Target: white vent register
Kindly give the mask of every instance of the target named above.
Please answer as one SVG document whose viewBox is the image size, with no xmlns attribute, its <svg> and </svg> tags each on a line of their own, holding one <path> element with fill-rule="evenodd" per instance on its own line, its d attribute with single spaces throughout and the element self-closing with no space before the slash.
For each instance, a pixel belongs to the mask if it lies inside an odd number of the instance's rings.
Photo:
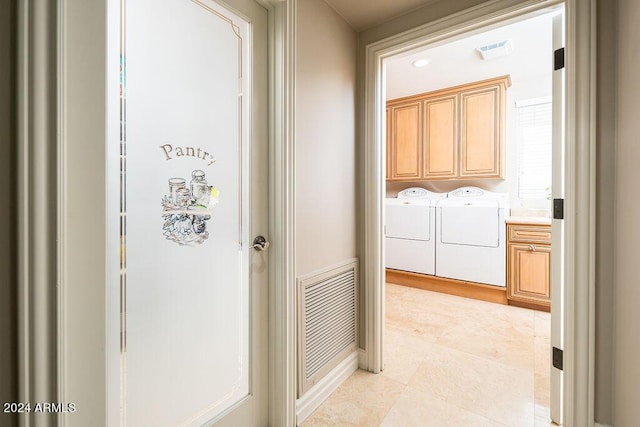
<svg viewBox="0 0 640 427">
<path fill-rule="evenodd" d="M 513 45 L 511 39 L 505 40 L 493 43 L 483 46 L 477 48 L 476 50 L 480 55 L 483 60 L 489 60 L 508 55 L 513 52 Z"/>
<path fill-rule="evenodd" d="M 298 278 L 298 396 L 301 396 L 347 356 L 357 349 L 357 303 L 358 263 L 356 259 Z"/>
</svg>

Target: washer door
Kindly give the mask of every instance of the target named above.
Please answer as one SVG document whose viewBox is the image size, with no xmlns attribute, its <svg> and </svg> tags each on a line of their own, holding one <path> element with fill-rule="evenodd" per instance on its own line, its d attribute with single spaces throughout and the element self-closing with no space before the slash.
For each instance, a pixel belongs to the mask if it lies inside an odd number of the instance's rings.
<svg viewBox="0 0 640 427">
<path fill-rule="evenodd" d="M 393 199 L 387 201 L 386 208 L 386 236 L 394 238 L 429 241 L 431 237 L 430 229 L 429 225 L 431 221 L 431 211 L 429 202 L 414 203 L 406 201 L 400 201 Z"/>
</svg>

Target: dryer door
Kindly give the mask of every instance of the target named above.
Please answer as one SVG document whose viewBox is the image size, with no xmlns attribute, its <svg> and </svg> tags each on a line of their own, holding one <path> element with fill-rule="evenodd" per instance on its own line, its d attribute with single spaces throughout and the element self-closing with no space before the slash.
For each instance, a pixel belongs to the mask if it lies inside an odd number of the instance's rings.
<svg viewBox="0 0 640 427">
<path fill-rule="evenodd" d="M 455 203 L 449 204 L 441 207 L 441 242 L 445 244 L 453 244 L 486 247 L 498 247 L 500 238 L 500 220 L 499 216 L 500 212 L 497 202 L 491 201 L 492 202 Z"/>
</svg>

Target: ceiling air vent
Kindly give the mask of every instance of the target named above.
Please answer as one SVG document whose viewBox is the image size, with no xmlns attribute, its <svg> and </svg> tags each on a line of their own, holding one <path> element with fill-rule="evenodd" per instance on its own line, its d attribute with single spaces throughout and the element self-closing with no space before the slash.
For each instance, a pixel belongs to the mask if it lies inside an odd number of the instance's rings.
<svg viewBox="0 0 640 427">
<path fill-rule="evenodd" d="M 510 39 L 494 43 L 479 47 L 476 49 L 479 53 L 483 60 L 487 60 L 496 58 L 508 55 L 513 51 L 513 45 Z"/>
</svg>

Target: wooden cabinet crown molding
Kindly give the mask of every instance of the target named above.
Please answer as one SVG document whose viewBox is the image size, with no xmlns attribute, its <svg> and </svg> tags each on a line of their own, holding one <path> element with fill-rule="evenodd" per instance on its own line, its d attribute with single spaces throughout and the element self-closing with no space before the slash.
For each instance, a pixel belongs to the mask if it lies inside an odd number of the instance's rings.
<svg viewBox="0 0 640 427">
<path fill-rule="evenodd" d="M 505 169 L 504 158 L 506 89 L 511 85 L 510 75 L 493 78 L 387 101 L 387 179 L 391 181 L 405 181 L 482 178 L 503 178 Z"/>
<path fill-rule="evenodd" d="M 501 76 L 492 78 L 463 84 L 441 89 L 408 96 L 404 97 L 387 100 L 387 107 L 390 107 L 396 104 L 402 104 L 418 100 L 423 100 L 427 98 L 438 97 L 479 89 L 498 84 L 503 84 L 506 90 L 511 86 L 511 80 L 510 75 Z"/>
</svg>

